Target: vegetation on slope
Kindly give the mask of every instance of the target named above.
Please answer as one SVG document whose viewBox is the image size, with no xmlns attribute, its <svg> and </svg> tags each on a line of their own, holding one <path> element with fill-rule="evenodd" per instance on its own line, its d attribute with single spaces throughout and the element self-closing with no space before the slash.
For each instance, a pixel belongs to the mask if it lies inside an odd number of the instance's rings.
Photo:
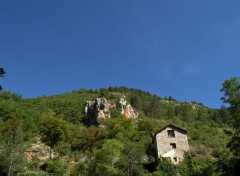
<svg viewBox="0 0 240 176">
<path fill-rule="evenodd" d="M 232 155 L 226 146 L 229 141 L 232 134 L 234 132 L 230 126 L 230 113 L 227 108 L 223 107 L 219 109 L 211 109 L 206 107 L 200 103 L 192 102 L 180 102 L 171 97 L 161 98 L 144 91 L 122 87 L 109 87 L 108 89 L 92 90 L 82 89 L 59 95 L 50 96 L 46 96 L 30 99 L 22 99 L 20 95 L 12 93 L 9 91 L 1 91 L 0 96 L 0 166 L 0 175 L 32 172 L 39 173 L 43 172 L 50 173 L 54 173 L 58 175 L 112 175 L 173 175 L 223 175 L 230 174 L 234 175 L 234 160 L 230 159 Z M 186 154 L 185 159 L 180 165 L 173 165 L 167 160 L 163 158 L 159 160 L 155 160 L 154 155 L 155 155 L 152 144 L 152 134 L 161 128 L 170 123 L 187 130 L 191 154 Z M 115 101 L 119 99 L 123 94 L 140 115 L 139 120 L 120 118 L 111 118 L 100 121 L 103 127 L 92 126 L 88 127 L 83 124 L 85 116 L 84 110 L 85 102 L 94 100 L 98 97 L 104 97 L 110 100 Z M 39 140 L 49 146 L 51 150 L 58 154 L 58 157 L 40 161 L 37 157 L 27 160 L 24 153 L 30 146 Z"/>
</svg>

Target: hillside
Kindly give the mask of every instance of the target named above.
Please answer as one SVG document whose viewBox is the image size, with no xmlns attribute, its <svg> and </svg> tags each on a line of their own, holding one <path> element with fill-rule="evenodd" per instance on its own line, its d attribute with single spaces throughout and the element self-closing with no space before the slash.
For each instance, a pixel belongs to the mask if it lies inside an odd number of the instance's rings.
<svg viewBox="0 0 240 176">
<path fill-rule="evenodd" d="M 162 98 L 141 90 L 122 87 L 109 87 L 108 89 L 92 90 L 82 89 L 59 95 L 45 96 L 29 99 L 22 99 L 20 95 L 5 91 L 0 92 L 0 116 L 1 150 L 0 154 L 3 162 L 0 165 L 1 175 L 5 175 L 11 167 L 11 173 L 40 172 L 54 173 L 58 175 L 97 175 L 101 174 L 106 175 L 151 175 L 150 170 L 145 169 L 144 165 L 155 162 L 151 135 L 161 128 L 171 123 L 188 131 L 188 138 L 191 152 L 195 163 L 199 166 L 194 168 L 194 173 L 201 174 L 218 158 L 220 153 L 224 151 L 229 152 L 226 147 L 231 131 L 228 125 L 230 116 L 228 110 L 223 107 L 220 109 L 211 109 L 200 103 L 192 102 L 180 102 L 171 97 Z M 93 124 L 87 123 L 89 116 L 85 113 L 86 102 L 95 100 L 100 97 L 104 98 L 115 106 L 109 110 L 111 117 L 100 119 L 98 123 Z M 115 104 L 123 97 L 139 116 L 136 118 L 126 118 L 120 113 L 120 109 Z M 53 156 L 58 156 L 54 159 L 39 159 L 39 151 L 47 155 L 49 149 Z M 39 144 L 51 148 L 45 150 L 42 148 L 33 151 L 31 146 Z M 31 158 L 26 159 L 26 151 L 30 151 Z M 37 154 L 32 157 L 34 152 Z M 2 158 L 10 158 L 7 160 Z"/>
</svg>

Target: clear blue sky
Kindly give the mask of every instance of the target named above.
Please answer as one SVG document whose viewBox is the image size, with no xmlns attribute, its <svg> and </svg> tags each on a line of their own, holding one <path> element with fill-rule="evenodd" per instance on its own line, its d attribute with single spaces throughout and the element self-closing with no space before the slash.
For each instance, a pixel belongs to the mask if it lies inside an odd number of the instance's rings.
<svg viewBox="0 0 240 176">
<path fill-rule="evenodd" d="M 0 79 L 0 83 L 5 89 L 20 94 L 24 97 L 34 97 L 44 95 L 49 95 L 68 92 L 82 88 L 93 89 L 112 86 L 124 86 L 141 89 L 160 96 L 171 96 L 181 101 L 194 101 L 201 102 L 207 106 L 217 108 L 222 106 L 220 89 L 223 81 L 231 77 L 240 75 L 240 1 L 212 0 L 126 0 L 21 0 L 1 0 L 0 5 L 0 67 L 4 67 L 7 73 L 4 79 Z"/>
</svg>

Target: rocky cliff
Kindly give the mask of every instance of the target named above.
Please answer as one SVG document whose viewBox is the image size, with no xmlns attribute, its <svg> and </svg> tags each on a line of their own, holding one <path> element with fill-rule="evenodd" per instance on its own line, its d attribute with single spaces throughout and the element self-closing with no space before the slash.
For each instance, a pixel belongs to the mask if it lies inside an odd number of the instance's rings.
<svg viewBox="0 0 240 176">
<path fill-rule="evenodd" d="M 121 98 L 117 103 L 117 105 L 121 107 L 122 111 L 121 110 L 122 115 L 123 115 L 127 118 L 131 118 L 136 119 L 138 118 L 138 114 L 133 108 L 127 101 L 125 98 Z"/>
<path fill-rule="evenodd" d="M 116 102 L 102 98 L 98 98 L 94 101 L 88 101 L 87 100 L 86 105 L 84 110 L 87 117 L 88 123 L 93 124 L 97 124 L 101 123 L 99 121 L 100 119 L 111 118 L 111 111 L 110 113 L 111 108 L 116 108 L 116 107 L 121 109 L 121 114 L 126 118 L 138 119 L 138 114 L 127 101 L 124 96 L 121 99 Z"/>
</svg>

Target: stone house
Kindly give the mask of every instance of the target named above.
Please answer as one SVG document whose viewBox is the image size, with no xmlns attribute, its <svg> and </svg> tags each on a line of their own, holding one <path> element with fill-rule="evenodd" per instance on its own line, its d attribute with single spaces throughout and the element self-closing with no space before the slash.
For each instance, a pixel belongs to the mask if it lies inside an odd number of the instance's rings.
<svg viewBox="0 0 240 176">
<path fill-rule="evenodd" d="M 156 150 L 157 157 L 166 157 L 170 159 L 173 163 L 177 164 L 181 161 L 182 161 L 184 157 L 184 153 L 188 151 L 189 149 L 188 141 L 187 136 L 187 131 L 173 125 L 170 124 L 156 132 L 153 136 L 153 140 L 154 146 Z"/>
</svg>

